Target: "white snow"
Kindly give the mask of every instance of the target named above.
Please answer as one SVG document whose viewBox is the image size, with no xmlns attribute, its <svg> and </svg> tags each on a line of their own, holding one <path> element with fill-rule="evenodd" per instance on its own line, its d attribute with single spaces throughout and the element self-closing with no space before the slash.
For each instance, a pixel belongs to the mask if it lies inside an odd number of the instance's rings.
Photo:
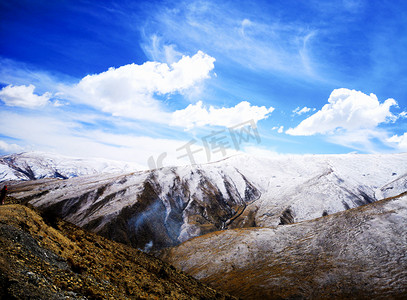
<svg viewBox="0 0 407 300">
<path fill-rule="evenodd" d="M 33 179 L 23 172 L 31 172 L 35 179 L 46 178 L 51 178 L 58 177 L 58 175 L 68 178 L 90 175 L 94 175 L 102 173 L 112 173 L 137 171 L 138 167 L 136 164 L 127 162 L 108 160 L 100 158 L 77 158 L 42 152 L 26 152 L 26 153 L 7 155 L 0 157 L 0 182 L 12 180 L 28 180 Z"/>
<path fill-rule="evenodd" d="M 407 190 L 407 153 L 400 154 L 375 154 L 369 155 L 355 154 L 333 155 L 285 155 L 267 158 L 259 158 L 251 156 L 236 156 L 220 163 L 234 166 L 251 182 L 262 191 L 262 196 L 253 206 L 258 207 L 256 222 L 257 226 L 273 226 L 278 225 L 280 215 L 287 208 L 292 208 L 296 222 L 320 217 L 325 210 L 329 214 L 344 210 L 344 202 L 351 208 L 359 206 L 354 200 L 363 199 L 357 192 L 361 191 L 375 200 L 397 195 Z M 399 179 L 389 186 L 387 184 Z M 387 187 L 384 193 L 381 189 Z"/>
</svg>

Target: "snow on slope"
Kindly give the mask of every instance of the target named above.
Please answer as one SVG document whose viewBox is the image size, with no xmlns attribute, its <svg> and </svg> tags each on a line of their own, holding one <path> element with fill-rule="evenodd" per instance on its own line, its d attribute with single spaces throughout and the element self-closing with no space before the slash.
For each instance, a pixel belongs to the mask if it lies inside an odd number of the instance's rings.
<svg viewBox="0 0 407 300">
<path fill-rule="evenodd" d="M 313 219 L 326 214 L 330 214 L 352 208 L 391 196 L 397 195 L 407 190 L 407 153 L 396 154 L 361 155 L 359 154 L 327 155 L 281 156 L 269 158 L 260 158 L 247 156 L 244 160 L 237 157 L 232 157 L 228 163 L 237 166 L 240 172 L 245 175 L 248 180 L 255 183 L 262 193 L 262 197 L 248 208 L 256 212 L 255 222 L 257 226 L 275 226 L 281 222 L 281 216 L 285 213 L 291 217 L 291 222 L 296 222 Z M 397 187 L 392 182 L 398 178 Z M 384 187 L 391 182 L 390 187 Z M 387 190 L 383 193 L 383 188 Z"/>
<path fill-rule="evenodd" d="M 32 204 L 51 213 L 55 213 L 71 222 L 104 235 L 108 237 L 134 246 L 143 249 L 148 245 L 154 249 L 171 246 L 193 237 L 208 232 L 224 228 L 226 224 L 238 211 L 242 211 L 247 204 L 259 198 L 260 195 L 255 187 L 242 176 L 234 167 L 212 165 L 203 167 L 193 166 L 170 168 L 163 168 L 159 170 L 138 172 L 121 175 L 115 174 L 107 174 L 74 178 L 66 180 L 46 180 L 32 183 L 26 182 L 12 185 L 9 190 L 14 197 L 30 200 Z"/>
<path fill-rule="evenodd" d="M 13 154 L 0 157 L 0 182 L 11 180 L 31 180 L 45 178 L 60 178 L 64 179 L 68 178 L 101 173 L 127 172 L 136 170 L 136 165 L 131 163 L 93 158 L 76 158 L 63 156 L 55 154 L 39 152 L 25 152 L 27 153 Z"/>
<path fill-rule="evenodd" d="M 348 154 L 344 155 L 323 155 L 285 156 L 262 158 L 245 155 L 235 156 L 219 162 L 203 165 L 164 168 L 122 175 L 99 175 L 63 180 L 44 181 L 29 187 L 30 183 L 16 185 L 10 190 L 15 197 L 28 199 L 34 205 L 45 209 L 49 209 L 70 221 L 111 238 L 143 249 L 153 243 L 153 250 L 175 245 L 190 238 L 221 229 L 258 226 L 269 227 L 312 219 L 369 203 L 405 192 L 407 184 L 407 154 L 367 155 Z"/>
<path fill-rule="evenodd" d="M 163 251 L 161 258 L 187 273 L 213 286 L 245 299 L 404 299 L 407 293 L 407 196 L 405 195 L 395 199 L 389 199 L 313 220 L 274 228 L 255 228 L 220 231 L 195 238 L 176 247 Z"/>
</svg>

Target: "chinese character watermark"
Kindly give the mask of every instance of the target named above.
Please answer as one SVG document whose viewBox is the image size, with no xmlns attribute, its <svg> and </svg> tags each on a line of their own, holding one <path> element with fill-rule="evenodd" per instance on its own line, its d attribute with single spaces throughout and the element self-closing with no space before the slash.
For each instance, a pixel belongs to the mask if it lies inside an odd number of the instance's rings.
<svg viewBox="0 0 407 300">
<path fill-rule="evenodd" d="M 260 136 L 258 132 L 256 124 L 253 119 L 249 121 L 245 122 L 229 128 L 229 131 L 233 141 L 236 150 L 240 150 L 240 146 L 243 142 L 241 141 L 248 142 L 252 139 L 256 140 L 256 141 L 259 145 L 261 142 Z M 247 126 L 248 122 L 250 126 Z"/>
<path fill-rule="evenodd" d="M 167 156 L 167 152 L 164 152 L 160 154 L 157 160 L 158 161 L 154 161 L 153 155 L 148 158 L 148 165 L 150 169 L 150 170 L 155 169 L 162 168 L 163 166 L 163 161 L 166 156 Z"/>
<path fill-rule="evenodd" d="M 262 143 L 257 128 L 255 120 L 250 120 L 225 129 L 217 131 L 213 131 L 208 135 L 201 138 L 202 144 L 204 146 L 199 146 L 196 139 L 192 139 L 184 145 L 176 149 L 177 152 L 182 152 L 183 154 L 177 157 L 177 159 L 188 158 L 191 165 L 197 165 L 195 155 L 200 152 L 204 151 L 208 164 L 211 160 L 213 155 L 219 153 L 225 158 L 227 155 L 227 151 L 233 147 L 237 151 L 241 150 L 242 143 L 247 143 L 252 140 L 258 144 Z M 157 169 L 163 167 L 163 161 L 167 155 L 167 152 L 163 152 L 158 157 L 156 161 L 154 159 L 151 155 L 148 160 L 148 165 L 150 169 Z"/>
</svg>

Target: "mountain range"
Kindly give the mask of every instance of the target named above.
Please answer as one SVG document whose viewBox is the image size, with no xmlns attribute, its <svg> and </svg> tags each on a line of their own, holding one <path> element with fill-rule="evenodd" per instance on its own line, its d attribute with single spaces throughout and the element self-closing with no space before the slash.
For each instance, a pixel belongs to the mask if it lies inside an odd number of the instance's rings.
<svg viewBox="0 0 407 300">
<path fill-rule="evenodd" d="M 24 198 L 33 205 L 62 217 L 68 221 L 112 239 L 146 250 L 155 250 L 176 245 L 189 239 L 209 232 L 230 228 L 257 227 L 267 227 L 309 220 L 377 201 L 384 198 L 398 195 L 406 190 L 407 168 L 407 154 L 371 155 L 346 154 L 338 155 L 285 156 L 265 158 L 242 155 L 211 164 L 177 167 L 170 167 L 152 170 L 127 173 L 99 173 L 95 175 L 80 176 L 67 179 L 53 178 L 38 180 L 33 184 L 29 182 L 19 182 L 12 186 L 10 191 L 16 198 Z M 75 166 L 66 161 L 63 168 L 55 167 L 65 174 Z"/>
<path fill-rule="evenodd" d="M 407 278 L 405 274 L 407 246 L 405 227 L 406 219 L 407 163 L 407 153 L 391 154 L 295 155 L 264 157 L 237 155 L 218 162 L 201 165 L 170 167 L 151 170 L 110 173 L 100 173 L 63 179 L 59 176 L 48 176 L 32 181 L 12 181 L 9 188 L 11 195 L 38 208 L 49 216 L 58 216 L 85 229 L 108 238 L 157 255 L 181 269 L 212 285 L 244 298 L 338 298 L 367 295 L 382 297 L 406 295 Z"/>
</svg>

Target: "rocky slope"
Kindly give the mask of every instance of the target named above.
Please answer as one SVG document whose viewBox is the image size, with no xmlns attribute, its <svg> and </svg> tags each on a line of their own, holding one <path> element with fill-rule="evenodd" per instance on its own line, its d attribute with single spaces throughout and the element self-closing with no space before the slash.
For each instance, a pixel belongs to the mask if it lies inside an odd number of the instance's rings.
<svg viewBox="0 0 407 300">
<path fill-rule="evenodd" d="M 249 203 L 257 199 L 260 195 L 257 189 L 236 170 L 232 167 L 225 171 L 220 168 L 213 168 L 185 167 L 133 173 L 120 176 L 116 175 L 106 174 L 95 177 L 83 177 L 66 180 L 44 180 L 14 184 L 9 189 L 11 194 L 21 199 L 25 199 L 48 214 L 55 214 L 73 223 L 112 239 L 145 250 L 154 250 L 175 245 L 194 236 L 225 228 L 232 218 Z"/>
<path fill-rule="evenodd" d="M 313 220 L 272 228 L 255 228 L 220 231 L 195 238 L 162 253 L 163 259 L 206 283 L 246 299 L 407 299 L 407 192 L 398 197 L 388 199 Z"/>
<path fill-rule="evenodd" d="M 85 231 L 71 224 L 49 217 L 43 218 L 33 210 L 24 206 L 16 204 L 0 205 L 0 299 L 232 299 L 232 297 L 208 287 L 189 276 L 176 270 L 162 261 L 137 250 L 105 239 Z"/>
<path fill-rule="evenodd" d="M 164 168 L 155 170 L 122 174 L 103 174 L 61 180 L 57 179 L 47 179 L 11 184 L 10 191 L 13 196 L 27 201 L 50 214 L 56 214 L 75 224 L 107 237 L 147 251 L 173 246 L 189 239 L 206 233 L 228 228 L 261 227 L 272 227 L 282 224 L 288 224 L 312 219 L 342 211 L 402 193 L 407 190 L 407 154 L 367 155 L 348 154 L 340 155 L 285 156 L 269 158 L 259 158 L 243 155 L 230 158 L 220 162 L 203 165 Z"/>
</svg>

